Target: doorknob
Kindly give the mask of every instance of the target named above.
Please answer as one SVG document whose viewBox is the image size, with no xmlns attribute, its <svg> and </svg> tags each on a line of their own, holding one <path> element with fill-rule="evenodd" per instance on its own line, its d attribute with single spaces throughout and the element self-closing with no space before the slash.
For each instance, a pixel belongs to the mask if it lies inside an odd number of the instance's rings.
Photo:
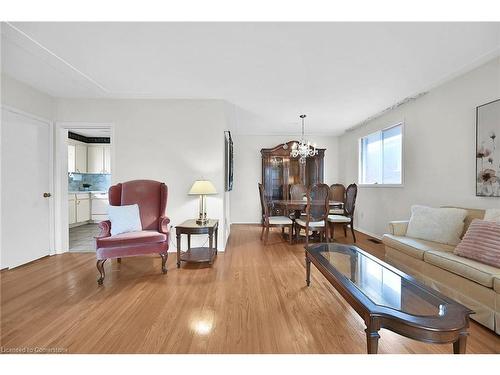
<svg viewBox="0 0 500 375">
<path fill-rule="evenodd" d="M 43 195 L 43 197 L 47 198 L 50 197 L 51 197 L 51 193 L 49 193 L 45 192 Z"/>
</svg>

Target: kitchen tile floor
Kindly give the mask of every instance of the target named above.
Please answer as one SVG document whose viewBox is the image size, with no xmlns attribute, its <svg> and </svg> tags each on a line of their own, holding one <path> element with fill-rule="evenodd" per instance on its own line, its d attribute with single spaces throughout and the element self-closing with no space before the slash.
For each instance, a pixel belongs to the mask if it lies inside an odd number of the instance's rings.
<svg viewBox="0 0 500 375">
<path fill-rule="evenodd" d="M 87 224 L 80 226 L 69 229 L 69 252 L 95 252 L 95 241 L 94 237 L 99 234 L 98 224 Z"/>
</svg>

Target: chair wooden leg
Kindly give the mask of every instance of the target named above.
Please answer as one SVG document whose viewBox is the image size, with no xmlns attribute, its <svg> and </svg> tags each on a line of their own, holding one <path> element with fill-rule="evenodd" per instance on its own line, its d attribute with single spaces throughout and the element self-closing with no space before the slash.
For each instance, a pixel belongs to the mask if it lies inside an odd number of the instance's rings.
<svg viewBox="0 0 500 375">
<path fill-rule="evenodd" d="M 353 227 L 353 223 L 352 221 L 350 225 L 351 229 L 351 231 L 353 238 L 355 244 L 356 242 L 355 232 Z"/>
<path fill-rule="evenodd" d="M 265 225 L 263 223 L 262 225 L 262 229 L 260 239 L 262 242 L 263 238 L 263 237 L 265 229 Z"/>
<path fill-rule="evenodd" d="M 104 264 L 106 260 L 106 259 L 102 260 L 97 260 L 96 266 L 100 274 L 100 276 L 97 281 L 98 285 L 102 285 L 105 277 Z"/>
<path fill-rule="evenodd" d="M 308 247 L 309 237 L 309 227 L 307 227 L 305 228 L 306 236 L 306 247 Z"/>
<path fill-rule="evenodd" d="M 264 244 L 267 245 L 269 233 L 269 226 L 266 226 L 265 233 L 265 235 Z"/>
<path fill-rule="evenodd" d="M 117 258 L 117 262 L 120 263 L 121 263 L 121 258 Z"/>
<path fill-rule="evenodd" d="M 345 224 L 343 225 L 344 237 L 347 237 L 347 224 Z"/>
<path fill-rule="evenodd" d="M 330 223 L 331 225 L 330 224 L 331 233 L 330 235 L 333 242 L 335 240 L 334 235 L 334 223 Z"/>
<path fill-rule="evenodd" d="M 293 241 L 293 224 L 291 225 L 289 225 L 289 244 L 292 245 Z"/>
<path fill-rule="evenodd" d="M 162 259 L 162 272 L 163 274 L 167 273 L 166 262 L 167 262 L 168 254 L 169 253 L 162 253 L 160 255 Z"/>
</svg>

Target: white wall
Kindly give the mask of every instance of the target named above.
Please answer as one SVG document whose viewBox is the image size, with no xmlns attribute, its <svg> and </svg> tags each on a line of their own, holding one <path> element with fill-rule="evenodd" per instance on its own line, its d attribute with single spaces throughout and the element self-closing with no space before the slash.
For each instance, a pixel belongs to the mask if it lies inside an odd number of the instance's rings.
<svg viewBox="0 0 500 375">
<path fill-rule="evenodd" d="M 500 207 L 500 198 L 475 197 L 475 106 L 500 98 L 500 58 L 496 58 L 480 67 L 435 88 L 426 95 L 416 100 L 373 120 L 361 128 L 343 135 L 339 140 L 341 160 L 340 167 L 340 178 L 346 184 L 358 181 L 358 138 L 401 121 L 405 122 L 404 158 L 405 176 L 404 188 L 360 188 L 357 200 L 355 226 L 365 231 L 380 235 L 387 231 L 387 221 L 409 218 L 410 205 L 419 204 L 434 206 L 447 205 L 476 208 Z"/>
<path fill-rule="evenodd" d="M 187 196 L 193 181 L 202 177 L 209 179 L 213 182 L 219 194 L 207 197 L 208 217 L 219 219 L 219 249 L 224 249 L 225 240 L 224 231 L 224 139 L 223 132 L 226 127 L 225 102 L 217 100 L 170 100 L 86 99 L 57 99 L 55 119 L 60 122 L 114 123 L 114 169 L 112 175 L 113 183 L 136 179 L 151 179 L 165 182 L 168 187 L 167 215 L 172 219 L 171 224 L 174 226 L 189 218 L 196 218 L 198 211 L 198 196 Z M 197 240 L 193 239 L 193 246 L 201 245 L 206 239 L 205 235 Z M 172 231 L 172 237 L 175 246 L 175 231 Z"/>
<path fill-rule="evenodd" d="M 261 173 L 262 167 L 260 150 L 263 148 L 270 148 L 282 143 L 299 139 L 300 135 L 295 134 L 287 135 L 260 135 L 234 134 L 233 138 L 234 144 L 234 188 L 232 192 L 231 203 L 231 218 L 233 223 L 259 223 L 261 218 L 261 211 L 259 199 L 257 183 L 261 181 Z M 325 154 L 324 169 L 325 173 L 324 178 L 325 183 L 330 184 L 338 182 L 338 138 L 333 136 L 308 136 L 307 139 L 317 143 L 317 147 L 322 148 L 326 148 Z"/>
<path fill-rule="evenodd" d="M 28 113 L 48 120 L 52 120 L 54 115 L 54 98 L 31 87 L 4 74 L 1 74 L 1 101 L 2 105 L 9 106 Z"/>
</svg>

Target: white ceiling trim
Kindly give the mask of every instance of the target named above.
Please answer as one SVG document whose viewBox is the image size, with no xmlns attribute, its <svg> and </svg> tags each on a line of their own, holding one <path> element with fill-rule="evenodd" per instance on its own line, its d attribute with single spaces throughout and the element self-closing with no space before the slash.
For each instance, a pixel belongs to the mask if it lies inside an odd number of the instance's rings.
<svg viewBox="0 0 500 375">
<path fill-rule="evenodd" d="M 7 25 L 29 41 L 31 42 L 56 59 L 61 62 L 73 71 L 88 81 L 107 94 L 112 93 L 108 89 L 86 74 L 77 68 L 67 61 L 56 54 L 19 28 L 13 25 L 9 22 L 5 22 L 6 26 Z"/>
</svg>

